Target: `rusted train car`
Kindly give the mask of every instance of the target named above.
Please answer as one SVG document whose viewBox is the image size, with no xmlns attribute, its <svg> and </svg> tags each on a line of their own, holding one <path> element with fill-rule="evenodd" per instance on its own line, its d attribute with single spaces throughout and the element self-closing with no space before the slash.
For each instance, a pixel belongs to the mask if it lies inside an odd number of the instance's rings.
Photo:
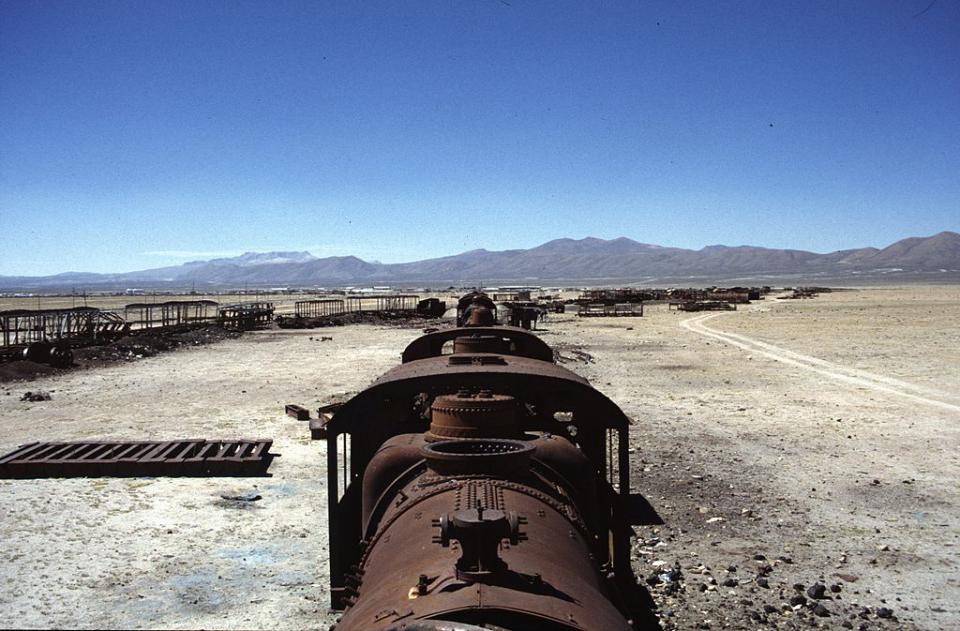
<svg viewBox="0 0 960 631">
<path fill-rule="evenodd" d="M 619 630 L 641 628 L 637 582 L 630 567 L 629 540 L 631 533 L 626 516 L 629 494 L 628 418 L 613 402 L 578 375 L 553 362 L 553 349 L 529 331 L 496 325 L 495 308 L 487 296 L 472 293 L 458 304 L 459 327 L 430 333 L 411 342 L 402 354 L 402 362 L 337 410 L 322 429 L 327 443 L 330 575 L 332 608 L 345 611 L 335 630 L 468 630 L 472 629 Z"/>
</svg>

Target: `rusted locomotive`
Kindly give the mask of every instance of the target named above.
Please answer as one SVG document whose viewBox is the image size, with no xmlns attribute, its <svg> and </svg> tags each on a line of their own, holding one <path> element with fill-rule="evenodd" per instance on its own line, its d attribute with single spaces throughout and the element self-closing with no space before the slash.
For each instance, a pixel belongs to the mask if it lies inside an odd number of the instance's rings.
<svg viewBox="0 0 960 631">
<path fill-rule="evenodd" d="M 335 630 L 458 630 L 483 629 L 611 630 L 640 628 L 636 580 L 630 567 L 629 540 L 631 533 L 625 514 L 629 496 L 628 420 L 620 408 L 581 377 L 553 362 L 553 349 L 527 330 L 496 325 L 495 305 L 484 294 L 470 294 L 458 303 L 458 327 L 423 335 L 406 346 L 400 364 L 339 408 L 326 424 L 331 598 L 333 609 L 345 610 Z"/>
</svg>

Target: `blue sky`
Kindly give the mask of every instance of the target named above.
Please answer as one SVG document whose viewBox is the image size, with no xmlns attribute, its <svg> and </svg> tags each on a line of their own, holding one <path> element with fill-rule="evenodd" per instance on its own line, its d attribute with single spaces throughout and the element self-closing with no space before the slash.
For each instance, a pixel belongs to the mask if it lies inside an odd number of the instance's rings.
<svg viewBox="0 0 960 631">
<path fill-rule="evenodd" d="M 747 244 L 823 251 L 889 243 L 904 237 L 960 229 L 960 3 L 923 0 L 840 2 L 530 2 L 519 0 L 436 2 L 41 2 L 2 0 L 0 4 L 0 274 L 46 274 L 64 271 L 126 271 L 254 250 L 309 250 L 318 256 L 351 254 L 390 263 L 469 250 L 529 247 L 557 237 L 619 237 L 676 247 Z"/>
</svg>

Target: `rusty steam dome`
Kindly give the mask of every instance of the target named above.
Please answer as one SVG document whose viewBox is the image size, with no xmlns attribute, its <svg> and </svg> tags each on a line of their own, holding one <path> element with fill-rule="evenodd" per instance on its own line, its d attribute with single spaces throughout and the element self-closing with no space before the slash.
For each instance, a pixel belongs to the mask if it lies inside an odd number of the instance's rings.
<svg viewBox="0 0 960 631">
<path fill-rule="evenodd" d="M 459 438 L 515 438 L 518 434 L 518 409 L 516 400 L 512 396 L 493 393 L 487 389 L 474 393 L 464 389 L 454 395 L 441 395 L 436 397 L 431 407 L 431 422 L 427 440 Z"/>
</svg>

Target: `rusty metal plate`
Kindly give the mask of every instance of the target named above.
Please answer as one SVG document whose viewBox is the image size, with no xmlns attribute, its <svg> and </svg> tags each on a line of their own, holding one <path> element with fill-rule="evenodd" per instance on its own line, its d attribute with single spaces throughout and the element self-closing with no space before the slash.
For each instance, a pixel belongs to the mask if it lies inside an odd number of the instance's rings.
<svg viewBox="0 0 960 631">
<path fill-rule="evenodd" d="M 107 441 L 41 442 L 26 444 L 0 458 L 0 479 L 60 478 L 67 477 L 128 477 L 151 476 L 178 477 L 244 477 L 265 476 L 275 455 L 269 452 L 273 440 L 234 440 L 230 441 L 195 439 L 167 441 Z"/>
</svg>

